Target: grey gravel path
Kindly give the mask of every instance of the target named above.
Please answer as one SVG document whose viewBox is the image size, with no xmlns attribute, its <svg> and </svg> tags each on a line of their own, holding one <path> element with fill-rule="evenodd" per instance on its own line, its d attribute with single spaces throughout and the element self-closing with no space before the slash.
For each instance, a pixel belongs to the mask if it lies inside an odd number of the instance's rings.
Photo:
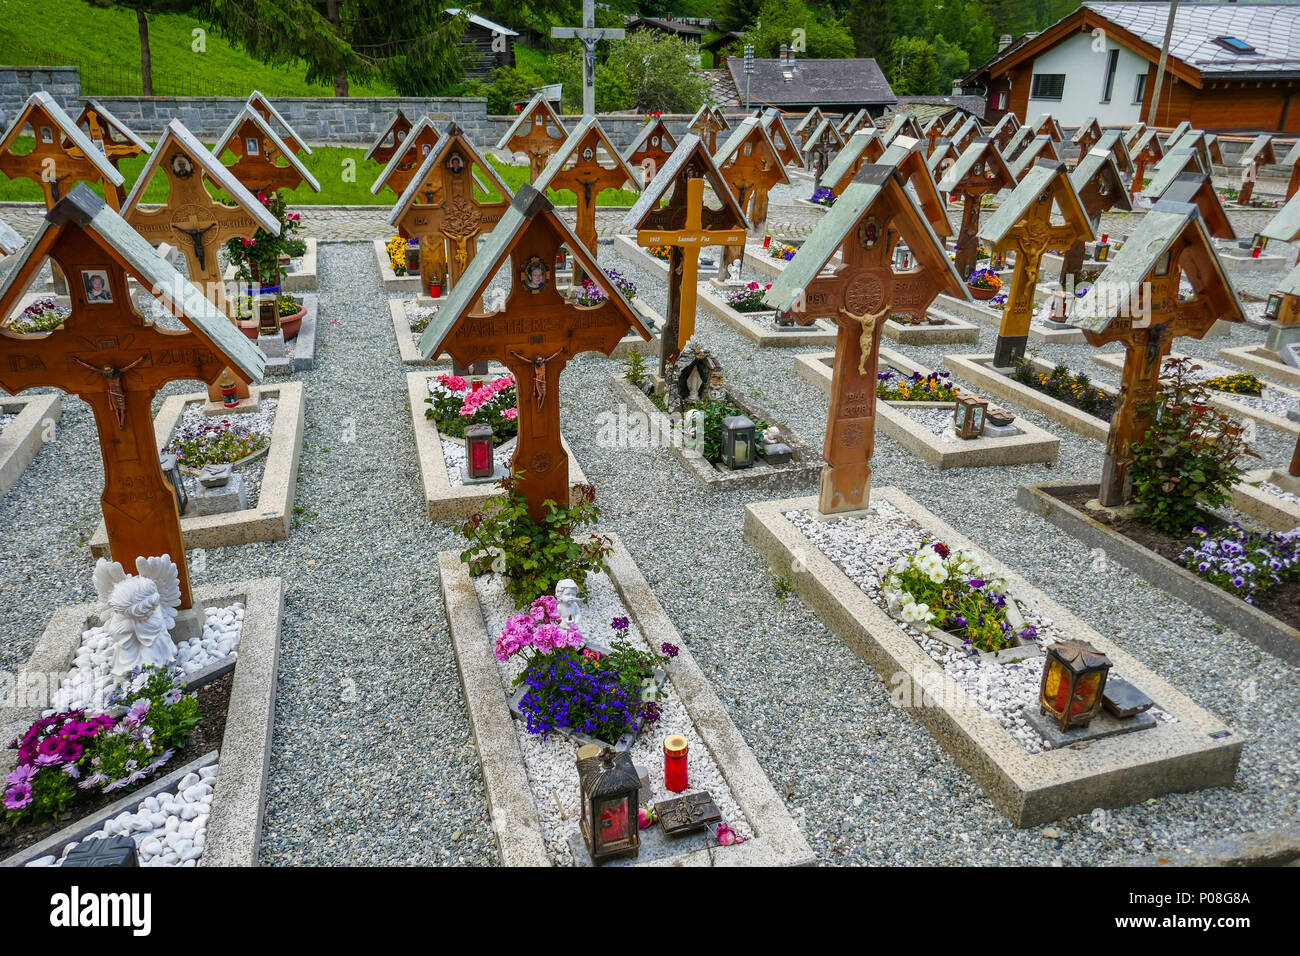
<svg viewBox="0 0 1300 956">
<path fill-rule="evenodd" d="M 589 354 L 571 363 L 561 380 L 564 433 L 598 493 L 606 528 L 621 534 L 823 863 L 1110 863 L 1294 821 L 1300 784 L 1293 753 L 1300 729 L 1296 671 L 1014 506 L 1015 488 L 1030 481 L 1096 477 L 1103 448 L 1032 413 L 1018 410 L 1062 439 L 1058 464 L 936 472 L 878 434 L 874 481 L 901 487 L 1250 737 L 1236 785 L 1062 822 L 1058 840 L 1013 828 L 920 723 L 891 706 L 887 687 L 773 577 L 741 539 L 743 505 L 763 492 L 704 493 L 664 452 L 598 447 L 596 418 L 617 402 L 609 380 L 620 364 Z M 425 521 L 401 365 L 369 244 L 330 243 L 320 249 L 321 327 L 316 370 L 296 376 L 307 383 L 307 435 L 297 493 L 298 523 L 287 541 L 210 551 L 196 584 L 278 573 L 288 580 L 274 739 L 262 856 L 263 863 L 493 863 L 496 859 L 476 756 L 445 627 L 434 563 L 436 551 L 458 546 L 452 527 Z M 0 622 L 8 638 L 0 647 L 0 667 L 11 670 L 26 658 L 55 606 L 91 598 L 89 553 L 82 543 L 96 524 L 101 473 L 90 416 L 78 400 L 67 399 L 57 435 L 0 503 Z M 720 356 L 730 378 L 769 405 L 808 443 L 821 447 L 828 399 L 793 373 L 793 349 L 760 349 L 701 312 L 698 337 Z M 663 309 L 664 286 L 602 244 L 601 261 L 632 275 L 652 306 Z M 915 360 L 937 366 L 946 351 L 991 351 L 994 332 L 985 328 L 978 347 L 901 348 Z M 1043 351 L 1106 378 L 1084 345 Z M 1224 344 L 1259 340 L 1263 333 L 1235 331 L 1231 339 L 1179 345 L 1194 354 L 1212 355 Z M 1291 443 L 1262 429 L 1265 461 L 1286 462 Z"/>
</svg>

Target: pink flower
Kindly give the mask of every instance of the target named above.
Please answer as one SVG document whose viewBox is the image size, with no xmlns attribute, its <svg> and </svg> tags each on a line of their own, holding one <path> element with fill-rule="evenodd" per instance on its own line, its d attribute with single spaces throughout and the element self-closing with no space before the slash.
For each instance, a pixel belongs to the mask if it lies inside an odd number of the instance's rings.
<svg viewBox="0 0 1300 956">
<path fill-rule="evenodd" d="M 643 805 L 638 810 L 638 825 L 639 829 L 644 830 L 652 826 L 657 822 L 657 818 L 653 809 L 648 809 Z"/>
<path fill-rule="evenodd" d="M 732 827 L 724 823 L 720 823 L 717 828 L 716 833 L 718 844 L 722 846 L 728 846 L 745 842 L 744 838 L 738 835 Z"/>
<path fill-rule="evenodd" d="M 518 416 L 518 407 L 512 407 L 504 410 L 502 413 L 502 417 L 508 420 L 515 420 Z"/>
<path fill-rule="evenodd" d="M 534 620 L 541 622 L 558 622 L 558 603 L 554 595 L 543 595 L 534 601 L 530 610 Z M 541 616 L 537 615 L 540 608 Z"/>
<path fill-rule="evenodd" d="M 464 392 L 467 388 L 467 382 L 461 377 L 448 375 L 444 373 L 437 376 L 436 381 L 443 386 L 453 392 Z"/>
</svg>

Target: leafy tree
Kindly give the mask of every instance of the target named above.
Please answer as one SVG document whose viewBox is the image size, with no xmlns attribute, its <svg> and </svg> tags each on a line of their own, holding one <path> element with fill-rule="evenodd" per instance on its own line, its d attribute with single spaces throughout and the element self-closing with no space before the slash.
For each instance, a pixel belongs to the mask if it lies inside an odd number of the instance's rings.
<svg viewBox="0 0 1300 956">
<path fill-rule="evenodd" d="M 802 0 L 765 0 L 760 10 L 758 23 L 744 32 L 744 43 L 753 45 L 755 57 L 768 58 L 778 56 L 781 44 L 790 45 L 801 36 L 806 49 L 797 51 L 797 56 L 805 58 L 846 58 L 855 56 L 854 41 L 841 21 L 828 14 L 815 10 Z"/>
<path fill-rule="evenodd" d="M 402 96 L 433 95 L 457 81 L 464 72 L 460 42 L 466 22 L 465 16 L 448 17 L 434 4 L 393 4 L 387 0 L 207 0 L 207 18 L 219 33 L 265 63 L 285 65 L 304 62 L 308 82 L 333 82 L 336 96 L 347 96 L 349 81 L 382 77 Z"/>
<path fill-rule="evenodd" d="M 513 104 L 531 98 L 533 89 L 545 84 L 541 76 L 531 71 L 511 68 L 496 68 L 491 71 L 492 82 L 482 86 L 475 92 L 467 95 L 484 95 L 487 100 L 487 110 L 489 114 L 508 114 L 512 112 Z"/>
<path fill-rule="evenodd" d="M 151 15 L 188 12 L 197 6 L 201 0 L 89 0 L 93 6 L 104 8 L 117 7 L 134 11 L 136 16 L 140 43 L 142 90 L 142 96 L 154 96 L 151 52 L 148 17 Z"/>
<path fill-rule="evenodd" d="M 919 37 L 901 37 L 894 41 L 886 72 L 896 95 L 926 95 L 935 93 L 940 84 L 939 60 L 934 47 L 929 41 Z"/>
<path fill-rule="evenodd" d="M 634 109 L 644 112 L 655 111 L 693 113 L 703 103 L 706 86 L 695 65 L 696 52 L 693 46 L 678 38 L 650 31 L 634 31 L 624 40 L 609 44 L 604 60 L 597 63 L 595 74 L 595 99 L 598 112 Z M 575 49 L 553 58 L 557 79 L 563 83 L 563 98 L 566 105 L 580 106 L 582 99 L 582 74 L 580 53 Z"/>
<path fill-rule="evenodd" d="M 728 30 L 742 31 L 758 20 L 763 0 L 723 0 L 719 19 L 723 27 Z"/>
</svg>

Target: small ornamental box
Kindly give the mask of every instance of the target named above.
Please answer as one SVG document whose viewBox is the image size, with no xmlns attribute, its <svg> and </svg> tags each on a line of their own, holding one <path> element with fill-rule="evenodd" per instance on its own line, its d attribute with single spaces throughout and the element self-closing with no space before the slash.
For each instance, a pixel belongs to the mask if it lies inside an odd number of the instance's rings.
<svg viewBox="0 0 1300 956">
<path fill-rule="evenodd" d="M 988 401 L 968 395 L 959 395 L 955 403 L 953 426 L 958 437 L 964 439 L 974 439 L 983 435 L 988 407 Z"/>
</svg>

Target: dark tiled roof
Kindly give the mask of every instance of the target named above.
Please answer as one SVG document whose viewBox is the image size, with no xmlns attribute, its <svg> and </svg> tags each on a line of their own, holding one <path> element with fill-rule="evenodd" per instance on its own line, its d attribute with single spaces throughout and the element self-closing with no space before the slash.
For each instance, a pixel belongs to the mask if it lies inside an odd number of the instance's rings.
<svg viewBox="0 0 1300 956">
<path fill-rule="evenodd" d="M 796 68 L 787 79 L 778 58 L 753 60 L 754 71 L 750 79 L 750 96 L 754 102 L 780 107 L 819 104 L 823 109 L 850 104 L 893 105 L 897 99 L 875 60 L 870 58 L 796 60 Z M 726 64 L 739 91 L 745 91 L 744 58 L 730 58 Z"/>
<path fill-rule="evenodd" d="M 899 96 L 894 110 L 911 112 L 919 118 L 923 115 L 929 116 L 946 114 L 950 109 L 959 109 L 983 121 L 987 104 L 984 97 L 976 95 L 939 95 L 934 96 Z M 939 111 L 932 109 L 922 110 L 921 107 L 940 107 Z"/>
</svg>

